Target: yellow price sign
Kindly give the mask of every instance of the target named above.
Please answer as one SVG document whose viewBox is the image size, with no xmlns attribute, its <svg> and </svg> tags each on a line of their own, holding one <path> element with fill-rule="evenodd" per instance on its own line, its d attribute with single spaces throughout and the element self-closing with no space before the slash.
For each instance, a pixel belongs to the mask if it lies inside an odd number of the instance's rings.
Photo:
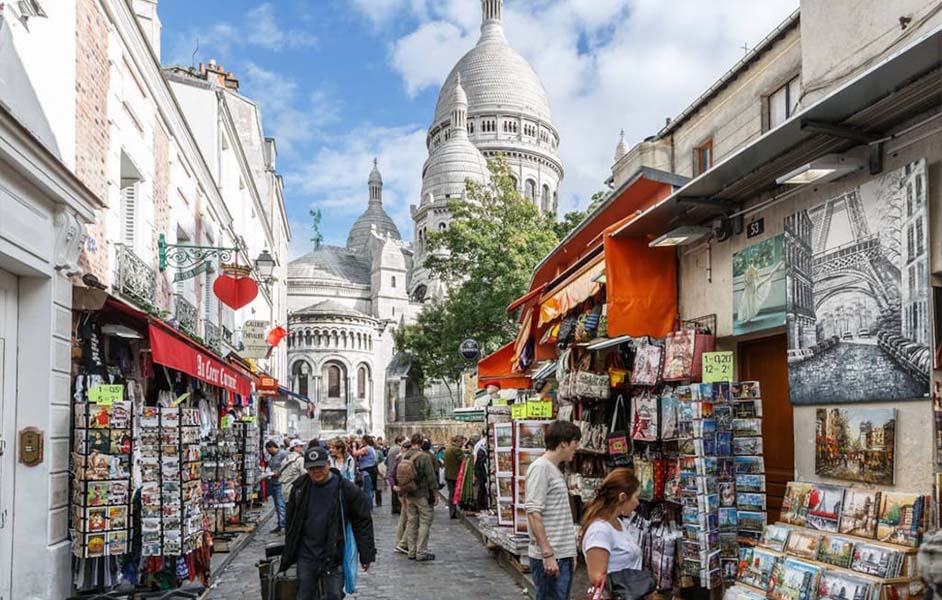
<svg viewBox="0 0 942 600">
<path fill-rule="evenodd" d="M 88 390 L 88 401 L 94 403 L 105 406 L 110 406 L 116 401 L 121 402 L 123 398 L 124 385 L 99 385 Z"/>
<path fill-rule="evenodd" d="M 722 382 L 729 382 L 733 381 L 733 352 L 712 352 L 704 353 L 702 359 L 702 381 L 705 383 Z"/>
<path fill-rule="evenodd" d="M 523 419 L 527 418 L 527 403 L 516 403 L 511 406 L 511 413 L 512 419 L 517 420 Z"/>
<path fill-rule="evenodd" d="M 507 400 L 499 398 L 497 399 L 492 400 L 492 406 L 507 406 L 508 404 Z"/>
<path fill-rule="evenodd" d="M 547 419 L 552 418 L 553 410 L 552 402 L 542 401 L 531 401 L 527 403 L 527 418 L 540 419 Z"/>
</svg>

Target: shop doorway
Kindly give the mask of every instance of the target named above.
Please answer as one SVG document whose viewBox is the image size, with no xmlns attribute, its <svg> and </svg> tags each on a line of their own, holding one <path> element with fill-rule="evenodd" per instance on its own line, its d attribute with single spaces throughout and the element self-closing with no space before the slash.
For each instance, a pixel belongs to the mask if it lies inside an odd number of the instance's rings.
<svg viewBox="0 0 942 600">
<path fill-rule="evenodd" d="M 786 484 L 794 478 L 794 453 L 793 410 L 789 400 L 786 334 L 739 343 L 740 381 L 756 380 L 760 382 L 763 405 L 763 439 L 767 489 L 768 517 L 770 524 L 778 521 Z"/>
<path fill-rule="evenodd" d="M 0 457 L 0 598 L 11 598 L 13 511 L 13 474 L 15 446 L 13 442 L 15 427 L 14 420 L 15 416 L 16 390 L 15 380 L 16 366 L 17 311 L 17 279 L 0 269 L 0 449 L 2 453 Z"/>
</svg>

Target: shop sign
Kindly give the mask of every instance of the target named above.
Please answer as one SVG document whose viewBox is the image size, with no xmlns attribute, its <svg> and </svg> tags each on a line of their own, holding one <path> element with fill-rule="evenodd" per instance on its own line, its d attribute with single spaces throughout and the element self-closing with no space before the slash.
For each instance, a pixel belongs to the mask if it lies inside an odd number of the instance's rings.
<svg viewBox="0 0 942 600">
<path fill-rule="evenodd" d="M 705 383 L 722 382 L 729 382 L 733 381 L 733 352 L 709 352 L 703 354 L 702 363 L 702 381 Z"/>
<path fill-rule="evenodd" d="M 188 374 L 214 386 L 223 388 L 245 397 L 249 396 L 252 391 L 250 380 L 222 362 L 183 340 L 184 339 L 153 324 L 149 325 L 149 333 L 153 362 Z"/>
<path fill-rule="evenodd" d="M 266 340 L 266 330 L 268 326 L 268 322 L 261 320 L 249 320 L 244 323 L 242 329 L 242 340 L 245 348 L 239 354 L 245 358 L 265 358 L 268 351 L 268 344 Z"/>
<path fill-rule="evenodd" d="M 124 392 L 124 385 L 99 385 L 88 390 L 88 402 L 98 404 L 104 406 L 111 406 L 115 401 L 119 402 L 123 400 Z"/>
<path fill-rule="evenodd" d="M 544 401 L 528 401 L 526 404 L 526 418 L 539 419 L 548 419 L 552 418 L 553 412 L 553 407 L 552 402 Z"/>
<path fill-rule="evenodd" d="M 764 218 L 759 218 L 750 222 L 747 226 L 747 239 L 755 237 L 762 234 L 764 231 Z"/>
<path fill-rule="evenodd" d="M 513 420 L 519 420 L 527 418 L 527 403 L 516 403 L 511 406 L 511 415 Z"/>
<path fill-rule="evenodd" d="M 270 376 L 264 375 L 258 378 L 257 392 L 262 396 L 276 396 L 278 393 L 278 380 Z"/>
<path fill-rule="evenodd" d="M 209 270 L 212 265 L 209 261 L 203 262 L 193 268 L 186 270 L 180 270 L 175 273 L 173 281 L 175 282 L 184 281 L 196 277 L 196 276 Z"/>
<path fill-rule="evenodd" d="M 469 338 L 462 341 L 459 347 L 459 352 L 466 361 L 475 361 L 480 355 L 480 348 L 477 341 Z"/>
</svg>

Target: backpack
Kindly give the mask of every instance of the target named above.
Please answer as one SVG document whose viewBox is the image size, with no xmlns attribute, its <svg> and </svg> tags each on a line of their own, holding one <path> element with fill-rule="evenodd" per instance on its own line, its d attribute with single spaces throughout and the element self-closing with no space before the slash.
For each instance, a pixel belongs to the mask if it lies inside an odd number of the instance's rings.
<svg viewBox="0 0 942 600">
<path fill-rule="evenodd" d="M 396 467 L 395 476 L 396 484 L 400 487 L 399 494 L 406 494 L 414 492 L 417 488 L 417 471 L 412 457 L 401 456 Z"/>
</svg>

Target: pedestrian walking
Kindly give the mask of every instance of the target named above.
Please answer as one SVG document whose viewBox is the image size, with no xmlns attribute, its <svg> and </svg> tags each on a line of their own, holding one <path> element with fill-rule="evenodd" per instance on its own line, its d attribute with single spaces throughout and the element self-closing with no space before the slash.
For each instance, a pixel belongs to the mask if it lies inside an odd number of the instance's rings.
<svg viewBox="0 0 942 600">
<path fill-rule="evenodd" d="M 487 488 L 489 478 L 486 430 L 482 434 L 473 447 L 472 453 L 474 461 L 475 492 L 477 509 L 483 511 L 488 509 L 489 499 Z"/>
<path fill-rule="evenodd" d="M 447 484 L 449 514 L 451 519 L 457 519 L 458 507 L 454 500 L 456 486 L 459 473 L 464 455 L 462 448 L 464 438 L 459 435 L 452 438 L 449 447 L 445 449 L 443 456 L 444 473 L 444 477 Z"/>
<path fill-rule="evenodd" d="M 329 454 L 325 448 L 316 447 L 305 450 L 304 463 L 307 475 L 294 485 L 288 501 L 286 540 L 280 566 L 281 573 L 297 562 L 298 600 L 342 600 L 344 579 L 345 528 L 347 523 L 351 523 L 361 566 L 365 572 L 375 560 L 375 547 L 370 509 L 364 493 L 353 483 L 343 478 L 339 472 L 329 467 Z"/>
<path fill-rule="evenodd" d="M 549 425 L 544 436 L 546 452 L 527 468 L 525 502 L 529 534 L 528 555 L 532 577 L 536 591 L 535 600 L 569 600 L 574 566 L 577 550 L 567 486 L 559 465 L 573 459 L 581 437 L 581 430 L 571 422 L 555 421 Z"/>
<path fill-rule="evenodd" d="M 299 439 L 294 439 L 289 445 L 289 449 L 288 456 L 285 460 L 282 466 L 279 481 L 282 487 L 282 494 L 284 498 L 290 497 L 290 490 L 292 485 L 301 477 L 305 475 L 303 456 L 306 444 Z"/>
<path fill-rule="evenodd" d="M 432 455 L 423 449 L 424 438 L 421 433 L 414 433 L 411 439 L 412 447 L 400 459 L 396 474 L 398 487 L 404 492 L 407 503 L 407 548 L 409 558 L 419 561 L 428 561 L 436 559 L 433 553 L 428 552 L 428 540 L 433 517 L 433 508 L 437 502 L 437 477 Z"/>
<path fill-rule="evenodd" d="M 357 466 L 363 477 L 363 488 L 372 509 L 375 500 L 377 506 L 381 506 L 381 497 L 378 492 L 375 482 L 378 475 L 376 470 L 377 460 L 376 451 L 372 437 L 367 435 L 363 437 L 357 448 L 352 451 L 353 456 L 357 461 Z"/>
<path fill-rule="evenodd" d="M 397 469 L 404 454 L 408 452 L 412 445 L 411 439 L 404 439 L 401 443 L 401 450 L 397 454 L 394 461 L 390 461 L 387 482 L 392 491 L 392 495 L 399 500 L 401 508 L 398 521 L 396 539 L 395 552 L 406 555 L 409 555 L 408 544 L 408 500 L 405 496 L 405 492 L 399 486 L 397 480 Z"/>
<path fill-rule="evenodd" d="M 605 598 L 619 597 L 632 598 L 641 598 L 654 591 L 655 581 L 651 572 L 642 570 L 642 551 L 637 538 L 620 519 L 631 515 L 639 504 L 640 483 L 630 469 L 620 468 L 612 471 L 603 481 L 594 498 L 585 511 L 580 534 L 589 580 L 595 590 L 605 590 Z"/>
<path fill-rule="evenodd" d="M 395 483 L 395 467 L 397 463 L 397 459 L 402 449 L 402 443 L 405 438 L 402 436 L 396 436 L 394 440 L 394 445 L 388 450 L 386 460 L 387 470 L 386 479 L 389 489 L 393 490 Z M 401 503 L 399 495 L 391 490 L 391 513 L 396 515 L 401 514 Z"/>
<path fill-rule="evenodd" d="M 356 482 L 356 464 L 354 459 L 347 451 L 346 443 L 339 437 L 331 441 L 329 447 L 330 457 L 330 466 L 338 471 L 344 479 L 352 482 Z"/>
<path fill-rule="evenodd" d="M 284 461 L 288 458 L 288 454 L 285 450 L 281 448 L 279 443 L 273 440 L 269 440 L 265 446 L 269 456 L 267 463 L 267 467 L 270 472 L 268 480 L 268 488 L 275 508 L 277 520 L 276 528 L 272 530 L 272 533 L 281 533 L 285 527 L 285 515 L 286 511 L 285 502 L 282 485 L 280 481 L 280 474 Z"/>
</svg>

